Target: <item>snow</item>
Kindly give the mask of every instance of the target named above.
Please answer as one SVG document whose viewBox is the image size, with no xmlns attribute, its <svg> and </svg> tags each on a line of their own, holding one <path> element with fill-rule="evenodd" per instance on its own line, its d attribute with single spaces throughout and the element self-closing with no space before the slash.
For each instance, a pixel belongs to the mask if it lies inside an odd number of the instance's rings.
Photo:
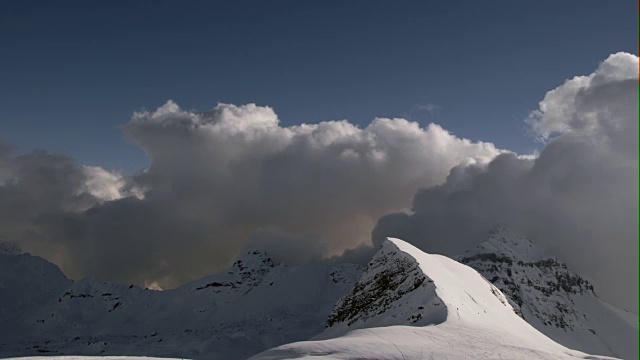
<svg viewBox="0 0 640 360">
<path fill-rule="evenodd" d="M 570 348 L 594 354 L 608 355 L 628 359 L 638 359 L 638 316 L 618 309 L 598 298 L 594 289 L 589 282 L 569 270 L 567 266 L 555 259 L 549 257 L 529 240 L 503 227 L 497 227 L 491 232 L 486 241 L 457 258 L 461 262 L 475 269 L 499 288 L 511 299 L 510 303 L 525 320 L 545 335 Z"/>
<path fill-rule="evenodd" d="M 591 285 L 560 262 L 549 258 L 529 240 L 503 227 L 498 227 L 477 247 L 454 259 L 426 253 L 399 239 L 387 239 L 365 269 L 349 264 L 312 264 L 291 266 L 275 263 L 262 251 L 247 252 L 227 270 L 168 291 L 155 291 L 132 286 L 103 283 L 94 279 L 71 281 L 53 264 L 8 245 L 0 247 L 0 357 L 41 355 L 58 360 L 93 359 L 144 359 L 136 356 L 206 359 L 243 359 L 270 348 L 252 359 L 512 359 L 584 359 L 637 358 L 638 317 L 601 301 Z"/>
<path fill-rule="evenodd" d="M 357 266 L 349 264 L 334 265 L 314 264 L 291 266 L 273 263 L 263 252 L 251 252 L 244 255 L 227 271 L 201 279 L 172 290 L 154 291 L 126 285 L 115 285 L 89 279 L 74 282 L 66 278 L 56 266 L 39 257 L 28 255 L 0 255 L 0 325 L 0 357 L 35 355 L 129 355 L 218 359 L 244 359 L 253 354 L 281 344 L 310 338 L 323 330 L 327 317 L 336 301 L 351 289 L 360 271 Z"/>
<path fill-rule="evenodd" d="M 315 340 L 284 345 L 257 355 L 250 359 L 433 359 L 604 359 L 608 357 L 593 356 L 566 348 L 542 334 L 516 314 L 504 294 L 473 269 L 444 256 L 428 254 L 401 240 L 389 238 L 361 276 L 351 293 L 339 301 L 332 316 L 337 321 Z M 375 298 L 366 298 L 363 291 L 374 290 Z M 399 325 L 408 323 L 422 315 L 415 326 Z M 446 310 L 446 317 L 436 316 L 442 312 L 439 302 Z"/>
<path fill-rule="evenodd" d="M 534 261 L 541 260 L 545 258 L 544 252 L 538 247 L 533 244 L 529 239 L 503 226 L 496 226 L 490 233 L 486 241 L 485 241 L 475 248 L 468 251 L 463 255 L 468 256 L 491 253 L 502 255 L 514 259 L 519 259 L 525 261 Z"/>
</svg>

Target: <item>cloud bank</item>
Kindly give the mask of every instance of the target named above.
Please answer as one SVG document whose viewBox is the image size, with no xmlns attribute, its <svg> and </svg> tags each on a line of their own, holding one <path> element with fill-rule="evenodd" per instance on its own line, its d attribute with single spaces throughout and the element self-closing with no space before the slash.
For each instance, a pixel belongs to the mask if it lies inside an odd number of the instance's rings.
<svg viewBox="0 0 640 360">
<path fill-rule="evenodd" d="M 592 75 L 576 77 L 547 93 L 537 110 L 532 112 L 527 120 L 532 132 L 546 145 L 537 158 L 519 158 L 512 154 L 502 154 L 486 165 L 461 165 L 454 167 L 443 184 L 421 189 L 413 199 L 412 212 L 391 214 L 380 219 L 373 233 L 374 242 L 379 242 L 385 234 L 399 236 L 429 251 L 453 255 L 477 244 L 493 225 L 500 224 L 515 228 L 543 246 L 581 273 L 594 281 L 602 297 L 637 313 L 638 291 L 638 59 L 635 55 L 619 53 L 609 56 Z"/>
<path fill-rule="evenodd" d="M 113 282 L 170 287 L 227 267 L 242 250 L 264 248 L 276 259 L 291 262 L 318 261 L 346 253 L 341 260 L 361 257 L 386 234 L 401 237 L 429 251 L 455 255 L 482 240 L 489 228 L 498 223 L 520 230 L 589 277 L 609 298 L 637 311 L 637 200 L 638 196 L 637 81 L 638 57 L 621 53 L 608 57 L 592 75 L 576 77 L 548 93 L 526 121 L 533 135 L 546 145 L 538 156 L 520 156 L 487 143 L 461 139 L 432 123 L 425 128 L 405 119 L 376 118 L 364 129 L 343 120 L 282 127 L 274 110 L 264 106 L 220 104 L 206 112 L 185 111 L 171 100 L 154 111 L 137 112 L 123 128 L 125 135 L 144 150 L 152 162 L 148 169 L 129 178 L 98 167 L 82 166 L 67 156 L 38 151 L 15 156 L 9 147 L 0 144 L 0 240 L 18 241 L 24 249 L 51 259 L 72 277 L 92 276 Z"/>
<path fill-rule="evenodd" d="M 6 237 L 17 237 L 34 253 L 51 254 L 67 273 L 77 277 L 89 275 L 115 282 L 156 283 L 165 288 L 225 268 L 242 250 L 265 247 L 276 259 L 292 262 L 312 261 L 340 254 L 346 249 L 370 243 L 370 232 L 379 216 L 406 208 L 417 189 L 442 183 L 453 166 L 460 164 L 486 163 L 501 152 L 491 144 L 459 139 L 434 123 L 423 129 L 416 123 L 401 119 L 378 118 L 363 129 L 345 121 L 333 121 L 282 128 L 273 109 L 252 104 L 241 106 L 220 104 L 210 111 L 198 113 L 184 110 L 171 101 L 154 111 L 136 113 L 124 127 L 125 134 L 143 149 L 151 160 L 150 169 L 128 179 L 100 168 L 79 166 L 64 156 L 42 153 L 30 154 L 41 162 L 17 173 L 14 167 L 27 161 L 22 157 L 3 156 L 12 179 L 3 189 L 4 196 L 12 196 L 20 188 L 25 195 L 15 202 L 32 202 L 33 210 L 19 215 L 21 225 L 11 235 L 1 230 Z M 35 196 L 32 187 L 57 198 L 49 200 Z"/>
</svg>

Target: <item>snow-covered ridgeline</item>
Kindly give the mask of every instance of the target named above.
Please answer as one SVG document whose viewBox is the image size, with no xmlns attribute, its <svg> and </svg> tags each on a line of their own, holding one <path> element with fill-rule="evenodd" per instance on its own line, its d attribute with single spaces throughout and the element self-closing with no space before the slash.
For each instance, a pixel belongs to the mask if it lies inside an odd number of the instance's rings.
<svg viewBox="0 0 640 360">
<path fill-rule="evenodd" d="M 126 355 L 220 359 L 243 359 L 260 351 L 288 342 L 310 338 L 323 330 L 328 316 L 335 302 L 352 288 L 359 271 L 357 266 L 349 264 L 336 265 L 316 264 L 293 266 L 273 263 L 265 253 L 254 251 L 244 255 L 227 271 L 201 279 L 172 290 L 154 291 L 133 286 L 109 284 L 92 279 L 71 281 L 54 265 L 39 257 L 26 254 L 0 255 L 0 357 L 16 356 L 69 354 L 78 355 Z"/>
<path fill-rule="evenodd" d="M 614 356 L 626 359 L 638 359 L 638 316 L 618 309 L 598 298 L 592 285 L 580 276 L 568 269 L 567 265 L 554 258 L 549 257 L 528 239 L 504 227 L 498 226 L 489 235 L 486 241 L 455 259 L 475 269 L 506 295 L 517 313 L 538 330 L 554 340 L 570 348 L 590 353 Z"/>
<path fill-rule="evenodd" d="M 352 291 L 339 301 L 331 317 L 328 329 L 314 340 L 284 345 L 257 355 L 251 359 L 436 359 L 442 358 L 455 359 L 605 359 L 569 349 L 553 341 L 538 331 L 517 315 L 504 294 L 473 269 L 444 256 L 428 254 L 401 240 L 388 239 L 363 273 Z"/>
</svg>

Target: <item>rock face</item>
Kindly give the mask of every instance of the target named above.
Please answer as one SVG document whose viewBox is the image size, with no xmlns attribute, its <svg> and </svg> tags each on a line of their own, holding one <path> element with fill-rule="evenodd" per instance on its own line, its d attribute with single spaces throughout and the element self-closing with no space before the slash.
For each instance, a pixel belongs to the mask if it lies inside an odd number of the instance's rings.
<svg viewBox="0 0 640 360">
<path fill-rule="evenodd" d="M 518 316 L 504 294 L 472 268 L 443 256 L 424 253 L 411 245 L 398 239 L 388 239 L 363 272 L 351 292 L 338 301 L 331 315 L 325 332 L 312 340 L 280 346 L 252 357 L 257 360 L 294 359 L 467 359 L 603 359 L 608 357 L 593 356 L 567 348 L 548 338 Z"/>
<path fill-rule="evenodd" d="M 474 268 L 507 296 L 516 313 L 540 331 L 561 344 L 586 352 L 616 356 L 635 360 L 638 356 L 637 340 L 638 336 L 637 315 L 618 310 L 598 298 L 592 285 L 579 275 L 569 270 L 565 264 L 547 256 L 528 239 L 504 227 L 496 227 L 490 234 L 485 242 L 457 258 L 462 263 Z"/>
<path fill-rule="evenodd" d="M 157 291 L 142 289 L 135 286 L 109 284 L 90 279 L 72 282 L 54 265 L 39 257 L 28 255 L 0 255 L 0 357 L 38 355 L 72 354 L 77 355 L 135 355 L 216 359 L 243 359 L 262 350 L 288 342 L 306 339 L 323 331 L 328 316 L 335 302 L 352 288 L 360 270 L 357 266 L 348 264 L 338 265 L 317 264 L 294 266 L 274 263 L 264 252 L 250 252 L 241 257 L 226 272 L 206 277 L 173 290 Z"/>
<path fill-rule="evenodd" d="M 365 269 L 350 293 L 338 301 L 327 322 L 328 328 L 323 337 L 332 336 L 362 327 L 385 326 L 403 324 L 424 325 L 443 322 L 446 317 L 446 311 L 440 299 L 436 296 L 434 283 L 421 270 L 415 260 L 389 243 L 380 249 Z"/>
</svg>

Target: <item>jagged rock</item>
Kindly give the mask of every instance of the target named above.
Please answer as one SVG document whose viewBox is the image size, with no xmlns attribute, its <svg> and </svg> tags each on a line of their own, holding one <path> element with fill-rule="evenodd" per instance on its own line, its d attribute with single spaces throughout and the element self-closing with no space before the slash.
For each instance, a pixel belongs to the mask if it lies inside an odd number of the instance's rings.
<svg viewBox="0 0 640 360">
<path fill-rule="evenodd" d="M 542 359 L 605 359 L 606 357 L 592 356 L 569 349 L 551 340 L 514 313 L 504 294 L 470 267 L 443 256 L 424 253 L 407 243 L 397 239 L 388 239 L 363 272 L 352 291 L 338 302 L 330 318 L 329 326 L 323 333 L 311 340 L 281 346 L 250 358 L 254 360 L 299 359 L 387 359 L 392 360 L 449 358 L 454 359 Z"/>
<path fill-rule="evenodd" d="M 564 345 L 590 353 L 613 354 L 630 358 L 637 358 L 637 348 L 623 347 L 611 333 L 617 333 L 630 338 L 638 335 L 637 320 L 635 326 L 629 326 L 625 318 L 637 318 L 635 314 L 624 313 L 598 299 L 593 286 L 579 275 L 569 270 L 566 264 L 548 256 L 528 239 L 502 226 L 498 226 L 492 230 L 485 242 L 455 259 L 474 268 L 507 296 L 515 312 L 539 330 Z M 594 328 L 601 328 L 597 332 Z M 609 320 L 603 321 L 603 317 Z"/>
</svg>

